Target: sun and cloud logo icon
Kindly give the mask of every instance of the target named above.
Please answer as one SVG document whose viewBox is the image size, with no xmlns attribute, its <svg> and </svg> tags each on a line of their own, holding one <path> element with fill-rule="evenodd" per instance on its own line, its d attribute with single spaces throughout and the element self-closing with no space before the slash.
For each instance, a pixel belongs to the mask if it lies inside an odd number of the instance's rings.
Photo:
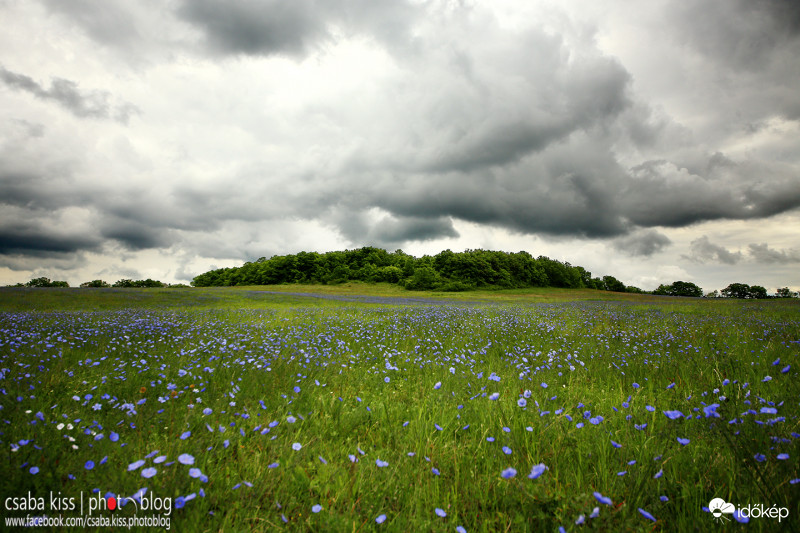
<svg viewBox="0 0 800 533">
<path fill-rule="evenodd" d="M 708 506 L 709 510 L 713 515 L 715 520 L 723 521 L 728 521 L 731 519 L 725 516 L 728 514 L 732 515 L 735 511 L 735 507 L 732 503 L 728 503 L 721 498 L 713 498 Z"/>
</svg>

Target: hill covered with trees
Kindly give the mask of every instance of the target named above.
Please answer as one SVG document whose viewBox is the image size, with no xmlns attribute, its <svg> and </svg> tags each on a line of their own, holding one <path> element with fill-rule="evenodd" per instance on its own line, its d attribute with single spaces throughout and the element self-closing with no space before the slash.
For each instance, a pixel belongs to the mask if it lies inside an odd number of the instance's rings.
<svg viewBox="0 0 800 533">
<path fill-rule="evenodd" d="M 499 251 L 473 250 L 457 253 L 446 250 L 434 256 L 413 257 L 400 250 L 391 253 L 379 248 L 365 247 L 358 249 L 323 253 L 307 252 L 259 259 L 239 267 L 217 269 L 196 276 L 191 284 L 198 287 L 215 286 L 283 284 L 287 283 L 334 284 L 352 281 L 395 283 L 410 290 L 464 291 L 479 288 L 518 288 L 541 287 L 586 288 L 624 292 L 644 292 L 635 287 L 629 287 L 612 276 L 596 277 L 582 267 L 541 256 L 537 258 L 526 252 L 511 253 Z"/>
</svg>

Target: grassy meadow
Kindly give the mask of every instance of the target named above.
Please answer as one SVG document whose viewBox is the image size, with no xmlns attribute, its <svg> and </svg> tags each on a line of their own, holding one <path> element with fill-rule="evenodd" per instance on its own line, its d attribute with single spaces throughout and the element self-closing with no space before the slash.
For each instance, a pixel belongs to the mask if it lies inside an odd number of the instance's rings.
<svg viewBox="0 0 800 533">
<path fill-rule="evenodd" d="M 453 293 L 409 292 L 395 286 L 355 284 L 333 286 L 287 286 L 186 289 L 0 289 L 0 495 L 6 503 L 0 519 L 37 513 L 8 507 L 7 498 L 21 496 L 118 497 L 120 508 L 99 514 L 133 515 L 147 497 L 171 498 L 171 528 L 180 531 L 598 531 L 800 531 L 800 360 L 800 301 L 714 301 L 561 289 Z M 788 510 L 788 518 L 747 517 L 739 510 L 752 505 Z M 708 505 L 716 497 L 733 504 L 739 512 L 715 517 Z"/>
</svg>

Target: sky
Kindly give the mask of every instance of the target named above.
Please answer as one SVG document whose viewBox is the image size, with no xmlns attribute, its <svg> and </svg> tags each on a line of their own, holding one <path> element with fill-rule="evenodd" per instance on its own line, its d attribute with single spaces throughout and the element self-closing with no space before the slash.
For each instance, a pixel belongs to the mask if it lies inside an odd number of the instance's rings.
<svg viewBox="0 0 800 533">
<path fill-rule="evenodd" d="M 76 285 L 89 280 L 151 279 L 184 284 L 202 272 L 274 255 L 375 246 L 416 255 L 480 248 L 545 255 L 647 290 L 678 280 L 695 282 L 707 292 L 738 282 L 800 290 L 800 3 L 793 0 L 655 0 L 651 1 L 409 0 L 0 0 L 0 211 L 0 284 L 11 284 L 42 276 Z"/>
</svg>

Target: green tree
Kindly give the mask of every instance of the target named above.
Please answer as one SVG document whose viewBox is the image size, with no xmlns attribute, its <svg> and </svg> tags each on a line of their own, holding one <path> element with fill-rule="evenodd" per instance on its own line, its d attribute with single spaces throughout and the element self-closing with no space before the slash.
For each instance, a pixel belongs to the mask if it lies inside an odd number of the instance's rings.
<svg viewBox="0 0 800 533">
<path fill-rule="evenodd" d="M 603 276 L 603 280 L 604 286 L 606 291 L 621 292 L 625 292 L 626 289 L 623 283 L 612 276 L 608 275 Z"/>
<path fill-rule="evenodd" d="M 94 280 L 89 282 L 85 282 L 80 285 L 80 287 L 85 288 L 107 288 L 111 286 L 108 283 L 102 280 L 98 279 L 99 280 Z"/>
<path fill-rule="evenodd" d="M 791 291 L 788 287 L 783 287 L 785 288 L 781 288 L 777 289 L 776 293 L 776 297 L 781 298 L 794 298 L 798 297 L 798 293 L 796 292 Z"/>
<path fill-rule="evenodd" d="M 725 288 L 721 290 L 721 296 L 728 298 L 735 298 L 744 299 L 750 297 L 750 286 L 746 284 L 742 283 L 732 283 Z"/>
<path fill-rule="evenodd" d="M 754 285 L 750 287 L 748 295 L 749 298 L 758 299 L 764 299 L 768 298 L 768 294 L 766 288 L 762 286 Z"/>
</svg>

